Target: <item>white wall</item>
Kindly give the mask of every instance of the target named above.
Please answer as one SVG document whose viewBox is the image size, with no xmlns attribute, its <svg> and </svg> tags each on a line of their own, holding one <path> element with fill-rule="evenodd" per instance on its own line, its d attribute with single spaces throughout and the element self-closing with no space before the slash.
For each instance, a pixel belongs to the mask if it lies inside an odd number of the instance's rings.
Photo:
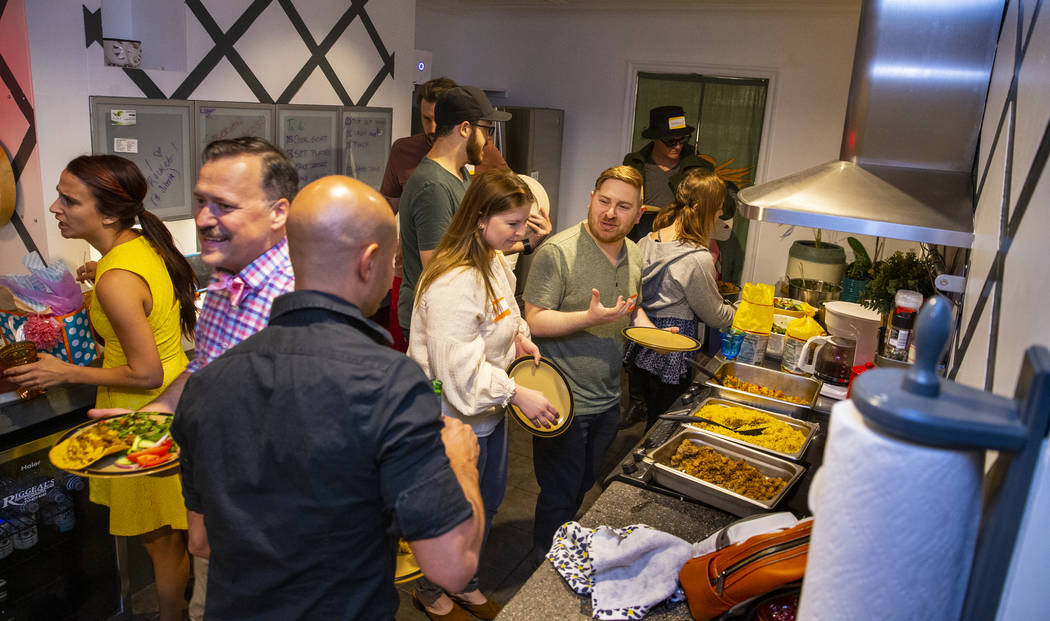
<svg viewBox="0 0 1050 621">
<path fill-rule="evenodd" d="M 433 76 L 448 75 L 459 82 L 508 91 L 507 103 L 565 109 L 565 125 L 558 221 L 565 227 L 584 218 L 588 193 L 601 169 L 620 163 L 630 146 L 626 126 L 633 117 L 630 67 L 701 70 L 730 75 L 766 75 L 771 77 L 768 119 L 757 178 L 761 182 L 838 158 L 859 15 L 859 3 L 846 3 L 843 8 L 769 9 L 684 8 L 678 11 L 576 11 L 567 9 L 517 10 L 478 9 L 468 12 L 440 12 L 420 6 L 417 11 L 416 47 L 433 52 Z M 781 240 L 785 227 L 752 222 L 749 259 L 743 276 L 747 279 L 773 283 L 783 273 L 791 240 L 811 237 L 810 230 L 800 230 Z"/>
<path fill-rule="evenodd" d="M 1050 347 L 1050 332 L 1047 328 L 1050 312 L 1050 272 L 1047 268 L 1047 239 L 1050 232 L 1050 186 L 1044 170 L 1006 259 L 1004 279 L 1001 286 L 1003 304 L 998 326 L 998 344 L 994 367 L 994 393 L 1012 397 L 1024 350 L 1034 344 Z M 1000 226 L 1001 206 L 1007 173 L 1008 124 L 993 153 L 992 148 L 995 131 L 1006 102 L 1008 89 L 1014 74 L 1018 1 L 1010 0 L 999 41 L 982 131 L 978 171 L 983 172 L 991 160 L 986 184 L 979 198 L 975 220 L 975 238 L 965 296 L 963 330 L 970 323 L 1001 241 Z M 1035 27 L 1030 27 L 1034 4 L 1025 2 L 1024 31 L 1033 33 L 1018 76 L 1017 115 L 1011 166 L 1008 214 L 1013 215 L 1019 195 L 1027 177 L 1050 116 L 1050 19 L 1042 12 Z M 957 380 L 984 389 L 991 331 L 992 301 L 989 297 L 987 306 L 980 316 L 972 343 L 962 359 Z"/>
<path fill-rule="evenodd" d="M 46 245 L 52 257 L 63 257 L 73 266 L 87 258 L 87 242 L 62 239 L 52 217 L 45 210 L 56 197 L 54 188 L 60 171 L 71 158 L 91 151 L 88 99 L 89 95 L 143 97 L 142 93 L 120 68 L 104 67 L 101 47 L 96 44 L 85 49 L 83 6 L 92 12 L 100 7 L 100 0 L 50 0 L 27 2 L 26 17 L 32 67 L 43 196 L 39 204 L 26 206 L 29 215 L 46 221 Z M 387 77 L 368 105 L 394 108 L 394 135 L 408 135 L 411 104 L 415 0 L 372 0 L 364 6 L 389 52 L 395 54 L 395 79 Z M 277 98 L 310 55 L 278 3 L 273 2 L 234 46 L 273 98 Z M 327 56 L 351 97 L 357 101 L 382 64 L 359 18 L 355 19 Z M 187 71 L 147 70 L 148 76 L 169 96 L 213 46 L 211 39 L 186 7 Z M 188 98 L 192 99 L 253 102 L 257 100 L 227 60 L 223 59 Z M 350 3 L 333 0 L 296 0 L 295 4 L 317 42 L 325 36 Z M 341 104 L 334 91 L 316 70 L 290 103 L 301 104 Z M 221 29 L 227 30 L 246 8 L 248 3 L 206 0 L 204 4 Z M 192 220 L 170 224 L 183 251 L 189 252 L 196 248 Z M 17 240 L 0 245 L 5 257 L 12 249 L 22 252 Z M 182 5 L 182 0 L 167 0 Z"/>
</svg>

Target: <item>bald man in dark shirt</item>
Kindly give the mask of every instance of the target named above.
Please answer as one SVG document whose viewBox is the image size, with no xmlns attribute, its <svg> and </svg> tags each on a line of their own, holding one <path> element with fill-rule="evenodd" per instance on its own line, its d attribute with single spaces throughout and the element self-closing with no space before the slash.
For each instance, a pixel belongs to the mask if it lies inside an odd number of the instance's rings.
<svg viewBox="0 0 1050 621">
<path fill-rule="evenodd" d="M 190 529 L 190 550 L 211 559 L 207 619 L 334 619 L 393 618 L 399 605 L 393 582 L 398 535 L 409 543 L 422 571 L 434 582 L 452 591 L 461 590 L 476 570 L 484 522 L 476 465 L 477 440 L 468 426 L 440 416 L 440 405 L 418 365 L 385 345 L 390 335 L 365 317 L 375 311 L 390 285 L 397 242 L 392 212 L 380 194 L 354 179 L 332 176 L 308 184 L 295 199 L 286 225 L 297 290 L 275 299 L 269 325 L 189 378 L 171 433 L 182 448 L 182 478 L 187 508 L 203 515 L 203 524 Z"/>
</svg>

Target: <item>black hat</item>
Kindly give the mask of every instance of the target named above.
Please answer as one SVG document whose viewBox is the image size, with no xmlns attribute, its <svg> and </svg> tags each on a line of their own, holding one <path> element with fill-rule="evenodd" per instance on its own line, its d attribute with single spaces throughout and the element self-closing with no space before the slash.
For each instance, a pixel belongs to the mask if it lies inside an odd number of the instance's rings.
<svg viewBox="0 0 1050 621">
<path fill-rule="evenodd" d="M 511 114 L 494 108 L 482 90 L 472 86 L 460 86 L 448 90 L 439 97 L 435 105 L 435 121 L 437 126 L 443 126 L 456 125 L 465 121 L 474 123 L 480 120 L 499 121 L 506 121 L 511 118 Z"/>
<path fill-rule="evenodd" d="M 695 127 L 686 124 L 684 109 L 679 106 L 660 106 L 650 110 L 649 127 L 643 130 L 641 136 L 648 139 L 657 139 L 670 136 L 680 136 L 693 134 Z"/>
</svg>

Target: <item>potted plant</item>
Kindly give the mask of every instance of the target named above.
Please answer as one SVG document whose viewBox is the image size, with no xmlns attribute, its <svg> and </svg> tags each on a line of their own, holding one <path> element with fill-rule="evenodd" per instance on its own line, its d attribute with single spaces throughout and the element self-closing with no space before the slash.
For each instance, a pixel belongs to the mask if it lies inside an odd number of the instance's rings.
<svg viewBox="0 0 1050 621">
<path fill-rule="evenodd" d="M 874 264 L 864 245 L 855 237 L 850 236 L 846 239 L 854 253 L 854 260 L 847 265 L 843 281 L 841 299 L 850 302 L 858 302 L 865 287 L 872 277 Z M 877 262 L 883 246 L 883 239 L 876 236 L 875 251 L 875 259 Z"/>
<path fill-rule="evenodd" d="M 819 280 L 836 285 L 840 285 L 846 264 L 845 257 L 845 249 L 839 245 L 821 241 L 821 229 L 815 229 L 814 240 L 796 240 L 790 248 L 787 270 L 788 277 L 792 279 L 798 278 L 810 280 Z"/>
<path fill-rule="evenodd" d="M 861 294 L 860 303 L 866 307 L 880 312 L 885 319 L 893 314 L 894 298 L 898 290 L 905 289 L 917 291 L 927 298 L 936 293 L 927 263 L 913 251 L 904 252 L 898 251 L 884 261 L 876 261 L 871 268 L 872 277 Z"/>
</svg>

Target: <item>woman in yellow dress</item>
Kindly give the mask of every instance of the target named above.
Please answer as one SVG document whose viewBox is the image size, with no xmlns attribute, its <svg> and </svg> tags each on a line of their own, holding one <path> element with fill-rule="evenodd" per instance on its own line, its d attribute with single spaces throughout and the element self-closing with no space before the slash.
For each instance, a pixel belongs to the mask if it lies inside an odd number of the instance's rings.
<svg viewBox="0 0 1050 621">
<path fill-rule="evenodd" d="M 63 238 L 84 239 L 102 254 L 94 273 L 95 287 L 88 307 L 93 329 L 105 345 L 102 368 L 77 366 L 42 353 L 38 362 L 12 369 L 9 375 L 21 385 L 42 387 L 63 383 L 98 384 L 96 408 L 137 408 L 153 400 L 184 369 L 188 361 L 181 345 L 181 334 L 192 335 L 196 320 L 194 301 L 196 279 L 190 265 L 176 247 L 165 225 L 143 205 L 149 186 L 133 162 L 114 155 L 81 156 L 71 161 L 61 175 L 57 188 L 59 196 L 51 208 Z M 178 475 L 144 476 L 118 480 L 92 479 L 90 500 L 110 507 L 110 533 L 120 536 L 140 535 L 153 563 L 161 621 L 181 619 L 189 567 L 186 545 L 186 514 Z"/>
</svg>

